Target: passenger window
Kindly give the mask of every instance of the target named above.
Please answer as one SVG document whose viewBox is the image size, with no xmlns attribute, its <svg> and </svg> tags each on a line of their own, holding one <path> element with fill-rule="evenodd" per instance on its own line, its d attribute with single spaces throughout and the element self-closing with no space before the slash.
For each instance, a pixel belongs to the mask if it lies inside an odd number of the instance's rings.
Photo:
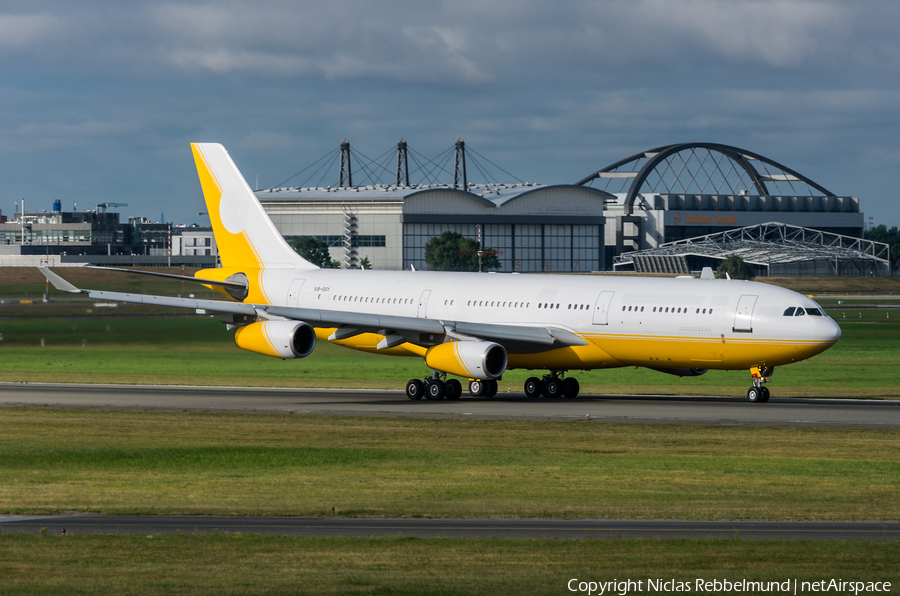
<svg viewBox="0 0 900 596">
<path fill-rule="evenodd" d="M 642 306 L 640 309 L 641 313 L 642 312 L 644 311 L 644 307 Z"/>
<path fill-rule="evenodd" d="M 784 311 L 783 316 L 793 316 L 795 311 L 795 307 L 789 307 Z"/>
<path fill-rule="evenodd" d="M 632 307 L 630 305 L 628 308 L 629 313 L 630 312 L 632 311 Z"/>
<path fill-rule="evenodd" d="M 802 307 L 798 307 L 794 316 L 803 316 L 805 313 L 804 309 Z"/>
</svg>

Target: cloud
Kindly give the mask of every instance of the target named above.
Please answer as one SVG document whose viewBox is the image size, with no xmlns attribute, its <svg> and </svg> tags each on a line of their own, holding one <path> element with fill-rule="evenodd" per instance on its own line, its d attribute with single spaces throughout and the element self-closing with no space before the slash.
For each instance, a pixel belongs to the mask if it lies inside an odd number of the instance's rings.
<svg viewBox="0 0 900 596">
<path fill-rule="evenodd" d="M 727 2 L 716 0 L 641 0 L 634 5 L 636 13 L 645 19 L 653 33 L 660 32 L 666 41 L 678 40 L 674 47 L 698 44 L 737 63 L 756 62 L 779 68 L 796 68 L 826 51 L 840 38 L 847 20 L 842 6 L 826 1 L 794 0 L 735 0 Z"/>
<path fill-rule="evenodd" d="M 61 31 L 62 23 L 57 17 L 45 14 L 0 14 L 0 47 L 23 49 L 50 42 L 53 35 Z"/>
</svg>

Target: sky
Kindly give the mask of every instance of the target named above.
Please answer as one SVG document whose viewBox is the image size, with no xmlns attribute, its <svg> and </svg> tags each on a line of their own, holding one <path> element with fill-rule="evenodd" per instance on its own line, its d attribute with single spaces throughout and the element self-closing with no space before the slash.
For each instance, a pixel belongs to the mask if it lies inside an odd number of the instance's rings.
<svg viewBox="0 0 900 596">
<path fill-rule="evenodd" d="M 16 200 L 26 199 L 27 211 L 48 209 L 61 198 L 64 210 L 93 208 L 96 203 L 120 202 L 123 217 L 141 215 L 153 221 L 208 224 L 189 142 L 223 143 L 252 187 L 273 187 L 348 141 L 356 151 L 373 158 L 391 149 L 403 137 L 417 153 L 433 158 L 460 140 L 521 180 L 551 184 L 572 183 L 609 164 L 646 149 L 679 142 L 720 142 L 761 154 L 803 174 L 838 195 L 860 197 L 861 210 L 878 224 L 900 225 L 896 203 L 900 157 L 900 3 L 895 0 L 838 1 L 776 0 L 457 0 L 442 2 L 387 0 L 161 2 L 137 1 L 3 0 L 0 13 L 0 212 L 12 216 Z M 337 167 L 322 183 L 337 185 Z"/>
</svg>

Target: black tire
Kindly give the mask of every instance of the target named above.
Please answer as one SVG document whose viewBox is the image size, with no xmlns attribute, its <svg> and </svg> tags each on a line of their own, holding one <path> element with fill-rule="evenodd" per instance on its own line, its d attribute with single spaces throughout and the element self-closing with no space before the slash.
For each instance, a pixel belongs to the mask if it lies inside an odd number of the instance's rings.
<svg viewBox="0 0 900 596">
<path fill-rule="evenodd" d="M 412 379 L 407 383 L 406 390 L 407 397 L 412 400 L 420 400 L 424 395 L 424 383 L 417 379 Z"/>
<path fill-rule="evenodd" d="M 762 393 L 760 389 L 754 386 L 748 389 L 747 394 L 748 401 L 755 403 L 759 403 L 762 398 Z"/>
<path fill-rule="evenodd" d="M 760 402 L 765 403 L 769 401 L 770 393 L 769 389 L 764 386 L 760 388 L 762 394 Z"/>
<path fill-rule="evenodd" d="M 474 380 L 469 382 L 469 390 L 470 394 L 474 397 L 480 397 L 484 396 L 487 388 L 485 382 L 477 380 Z"/>
<path fill-rule="evenodd" d="M 562 388 L 562 383 L 559 379 L 555 378 L 551 378 L 545 382 L 544 389 L 543 393 L 545 397 L 550 398 L 558 398 L 562 396 L 563 386 Z"/>
<path fill-rule="evenodd" d="M 439 379 L 428 378 L 425 382 L 425 398 L 431 400 L 440 400 L 444 398 L 445 390 L 445 383 Z"/>
<path fill-rule="evenodd" d="M 458 380 L 454 379 L 449 379 L 445 384 L 444 391 L 445 399 L 450 400 L 459 400 L 461 396 L 462 392 L 462 388 L 461 384 Z"/>
<path fill-rule="evenodd" d="M 525 395 L 530 398 L 535 398 L 540 397 L 543 390 L 543 385 L 541 380 L 535 377 L 530 377 L 525 381 L 524 388 Z"/>
<path fill-rule="evenodd" d="M 493 397 L 497 394 L 498 390 L 498 380 L 491 380 L 489 381 L 485 381 L 486 389 L 484 395 L 486 397 Z"/>
<path fill-rule="evenodd" d="M 563 397 L 568 398 L 575 398 L 579 393 L 580 389 L 580 385 L 578 381 L 572 377 L 568 377 L 563 382 Z"/>
</svg>

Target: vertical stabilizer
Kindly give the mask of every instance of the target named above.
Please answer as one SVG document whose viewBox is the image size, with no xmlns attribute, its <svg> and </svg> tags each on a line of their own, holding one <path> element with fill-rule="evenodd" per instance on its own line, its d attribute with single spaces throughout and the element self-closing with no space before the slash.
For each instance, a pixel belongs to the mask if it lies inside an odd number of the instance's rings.
<svg viewBox="0 0 900 596">
<path fill-rule="evenodd" d="M 280 234 L 223 146 L 215 143 L 192 143 L 191 145 L 223 268 L 256 269 L 315 269 L 319 268 L 301 257 L 291 248 Z"/>
</svg>

